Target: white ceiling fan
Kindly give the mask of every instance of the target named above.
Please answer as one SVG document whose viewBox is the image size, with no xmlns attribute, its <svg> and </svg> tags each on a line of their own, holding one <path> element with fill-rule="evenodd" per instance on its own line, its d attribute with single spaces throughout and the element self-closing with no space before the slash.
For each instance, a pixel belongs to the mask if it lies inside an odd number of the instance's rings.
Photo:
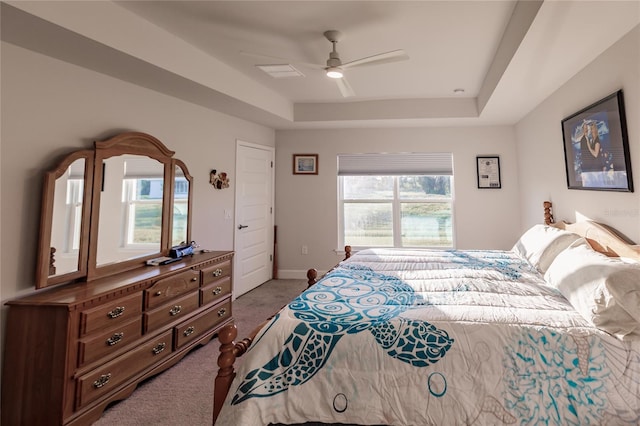
<svg viewBox="0 0 640 426">
<path fill-rule="evenodd" d="M 343 63 L 336 48 L 337 43 L 342 37 L 342 32 L 335 30 L 328 30 L 323 33 L 324 37 L 332 44 L 332 50 L 330 53 L 325 65 L 294 62 L 303 66 L 316 69 L 323 69 L 326 73 L 327 77 L 334 79 L 343 97 L 350 97 L 356 95 L 344 75 L 344 70 L 361 66 L 374 65 L 400 61 L 410 59 L 404 50 L 400 49 L 374 55 Z M 240 52 L 253 56 L 258 56 L 281 60 L 281 58 L 253 54 L 245 52 Z"/>
</svg>

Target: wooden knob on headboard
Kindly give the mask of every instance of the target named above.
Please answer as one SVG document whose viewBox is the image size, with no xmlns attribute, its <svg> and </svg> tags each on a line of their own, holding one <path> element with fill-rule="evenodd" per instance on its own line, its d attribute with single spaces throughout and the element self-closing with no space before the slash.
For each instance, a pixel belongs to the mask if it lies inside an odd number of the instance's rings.
<svg viewBox="0 0 640 426">
<path fill-rule="evenodd" d="M 547 226 L 555 222 L 553 217 L 551 207 L 552 209 L 552 203 L 549 201 L 545 201 L 543 202 L 544 214 L 544 222 Z"/>
</svg>

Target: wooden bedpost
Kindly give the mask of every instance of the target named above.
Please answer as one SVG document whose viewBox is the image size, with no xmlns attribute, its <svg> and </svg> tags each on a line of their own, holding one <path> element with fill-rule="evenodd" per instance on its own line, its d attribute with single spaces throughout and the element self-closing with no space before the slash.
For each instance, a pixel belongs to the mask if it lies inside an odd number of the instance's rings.
<svg viewBox="0 0 640 426">
<path fill-rule="evenodd" d="M 307 271 L 307 275 L 308 281 L 307 280 L 308 285 L 307 289 L 308 288 L 312 286 L 317 282 L 317 278 L 318 272 L 317 270 L 312 268 Z"/>
<path fill-rule="evenodd" d="M 346 245 L 344 249 L 345 249 L 345 256 L 344 260 L 346 260 L 350 258 L 351 256 L 351 251 L 352 249 L 350 245 Z"/>
<path fill-rule="evenodd" d="M 233 341 L 237 336 L 237 328 L 234 323 L 230 323 L 222 328 L 218 334 L 218 338 L 221 344 L 220 349 L 220 354 L 217 361 L 219 368 L 215 381 L 214 387 L 213 424 L 214 424 L 219 414 L 236 374 L 234 367 L 235 360 L 246 352 L 252 343 L 253 338 L 246 338 L 239 342 Z"/>
<path fill-rule="evenodd" d="M 552 213 L 552 203 L 549 201 L 545 201 L 543 202 L 544 212 L 544 221 L 545 225 L 549 225 L 554 223 L 554 219 Z"/>
<path fill-rule="evenodd" d="M 235 324 L 231 323 L 221 329 L 218 334 L 218 338 L 221 343 L 219 356 L 217 362 L 219 370 L 215 380 L 214 388 L 213 425 L 221 409 L 232 382 L 235 377 L 235 370 L 233 365 L 237 356 L 233 353 L 234 345 L 234 340 L 237 336 L 237 328 Z"/>
<path fill-rule="evenodd" d="M 317 281 L 318 276 L 318 272 L 317 269 L 312 269 L 307 270 L 308 285 L 307 289 L 308 288 L 314 285 Z M 350 258 L 352 249 L 350 245 L 346 245 L 344 248 L 345 254 L 345 256 L 343 260 L 346 260 Z"/>
</svg>

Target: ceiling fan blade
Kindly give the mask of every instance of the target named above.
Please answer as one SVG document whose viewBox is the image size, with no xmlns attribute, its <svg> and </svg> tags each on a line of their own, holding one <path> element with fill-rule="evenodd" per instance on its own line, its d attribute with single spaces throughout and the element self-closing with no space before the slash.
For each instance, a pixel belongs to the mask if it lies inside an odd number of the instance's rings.
<svg viewBox="0 0 640 426">
<path fill-rule="evenodd" d="M 353 89 L 344 76 L 341 78 L 335 80 L 338 87 L 343 97 L 351 97 L 355 96 L 355 93 Z"/>
<path fill-rule="evenodd" d="M 258 58 L 265 60 L 270 61 L 271 64 L 277 63 L 278 64 L 291 64 L 298 65 L 313 69 L 325 69 L 326 65 L 315 64 L 311 63 L 302 62 L 280 57 L 267 55 L 256 53 L 244 51 L 238 51 L 241 55 L 253 57 Z"/>
<path fill-rule="evenodd" d="M 342 64 L 342 69 L 350 68 L 358 66 L 370 65 L 374 65 L 395 62 L 399 61 L 408 60 L 409 58 L 408 54 L 404 50 L 400 49 L 393 51 L 382 53 L 352 61 Z"/>
</svg>

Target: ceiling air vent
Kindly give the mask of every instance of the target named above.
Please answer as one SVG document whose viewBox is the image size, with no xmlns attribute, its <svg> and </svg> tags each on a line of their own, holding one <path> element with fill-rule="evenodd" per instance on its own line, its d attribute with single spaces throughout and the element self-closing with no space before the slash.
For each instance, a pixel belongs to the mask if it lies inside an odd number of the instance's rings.
<svg viewBox="0 0 640 426">
<path fill-rule="evenodd" d="M 269 75 L 274 78 L 302 77 L 305 75 L 290 64 L 277 64 L 275 65 L 256 65 L 256 67 L 260 69 Z"/>
</svg>

